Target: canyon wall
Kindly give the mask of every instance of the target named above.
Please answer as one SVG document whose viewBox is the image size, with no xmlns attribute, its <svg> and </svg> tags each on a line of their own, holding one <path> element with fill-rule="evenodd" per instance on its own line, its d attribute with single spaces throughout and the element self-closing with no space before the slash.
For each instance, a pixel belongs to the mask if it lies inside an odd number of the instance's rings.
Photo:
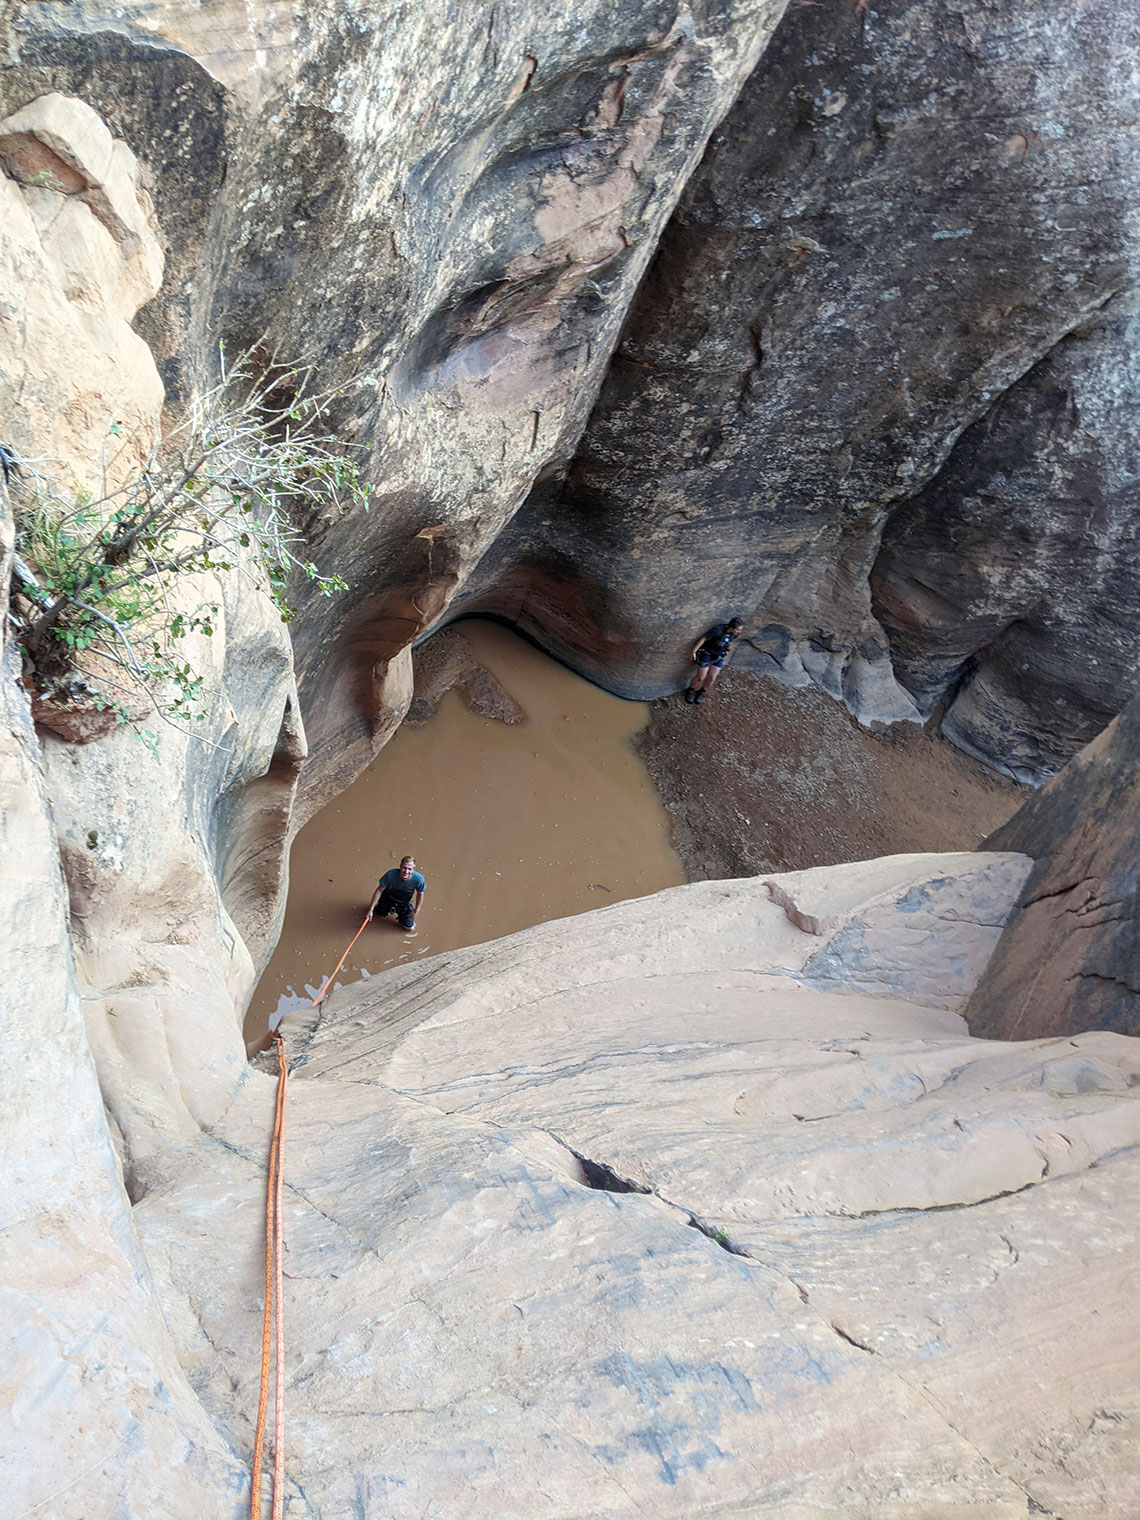
<svg viewBox="0 0 1140 1520">
<path fill-rule="evenodd" d="M 638 698 L 677 688 L 694 631 L 733 610 L 749 619 L 742 659 L 788 682 L 817 682 L 867 722 L 940 716 L 952 741 L 1022 778 L 1040 782 L 1110 720 L 1137 686 L 1133 296 L 1140 137 L 1134 129 L 1135 15 L 1103 3 L 1018 10 L 967 0 L 861 6 L 594 4 L 570 14 L 552 5 L 348 7 L 258 6 L 128 5 L 10 7 L 2 100 L 11 111 L 52 90 L 89 100 L 144 163 L 168 249 L 163 290 L 138 318 L 173 406 L 214 372 L 217 342 L 312 362 L 318 382 L 346 385 L 334 419 L 375 489 L 371 513 L 317 511 L 303 524 L 324 567 L 351 584 L 332 604 L 299 587 L 294 636 L 302 708 L 314 755 L 301 785 L 300 817 L 352 776 L 394 729 L 410 699 L 409 645 L 464 610 L 502 616 L 595 681 Z"/>
<path fill-rule="evenodd" d="M 292 633 L 239 569 L 204 573 L 184 595 L 219 604 L 218 635 L 185 644 L 209 696 L 200 734 L 162 726 L 157 752 L 83 712 L 35 710 L 7 622 L 0 682 L 4 849 L 4 1282 L 14 1331 L 4 1457 L 17 1510 L 73 1516 L 243 1511 L 258 1361 L 261 1193 L 273 1084 L 245 1061 L 237 1018 L 280 923 L 289 832 L 390 737 L 409 703 L 411 643 L 465 610 L 493 611 L 615 691 L 646 694 L 678 685 L 695 628 L 728 609 L 749 615 L 749 659 L 791 681 L 817 681 L 867 719 L 920 716 L 947 703 L 946 732 L 996 763 L 1037 780 L 1122 706 L 1134 677 L 1130 208 L 1136 176 L 1130 13 L 1049 3 L 1033 13 L 963 0 L 870 8 L 731 3 L 269 4 L 18 0 L 0 14 L 0 441 L 25 462 L 81 486 L 135 463 L 218 371 L 218 345 L 312 364 L 316 384 L 340 387 L 331 421 L 374 489 L 370 510 L 318 508 L 297 524 L 348 592 L 329 602 L 301 581 Z M 290 1506 L 313 1515 L 579 1513 L 583 1492 L 601 1513 L 855 1504 L 903 1517 L 1137 1512 L 1133 1380 L 1122 1361 L 1137 1252 L 1118 1210 L 1136 1184 L 1135 1055 L 1115 1033 L 1042 1041 L 1016 1053 L 968 1037 L 958 1017 L 1031 868 L 1021 853 L 871 863 L 860 873 L 697 887 L 438 962 L 419 986 L 397 973 L 289 1034 L 305 1048 L 289 1180 L 290 1400 L 297 1417 Z M 0 597 L 7 597 L 14 531 L 3 487 Z M 524 1066 L 499 1073 L 506 1038 Z"/>
<path fill-rule="evenodd" d="M 4 972 L 0 998 L 0 1127 L 5 1164 L 0 1196 L 1 1312 L 5 1347 L 0 1445 L 8 1513 L 64 1516 L 194 1514 L 205 1492 L 238 1493 L 245 1481 L 240 1451 L 204 1412 L 171 1339 L 135 1227 L 119 1148 L 112 1139 L 117 1113 L 134 1135 L 167 1131 L 189 1083 L 202 1096 L 211 1087 L 216 1050 L 237 1045 L 197 1007 L 200 993 L 208 999 L 214 973 L 203 958 L 192 994 L 181 1005 L 184 1042 L 177 1052 L 168 1047 L 155 974 L 131 984 L 131 969 L 155 955 L 195 954 L 131 943 L 154 928 L 122 918 L 103 942 L 105 960 L 117 952 L 123 1002 L 94 995 L 77 970 L 69 889 L 62 870 L 57 828 L 71 822 L 57 794 L 51 797 L 14 646 L 5 621 L 0 661 L 0 960 Z M 0 610 L 6 612 L 12 541 L 12 514 L 0 482 Z M 89 880 L 103 873 L 112 897 L 122 869 L 100 857 L 112 839 L 90 852 Z M 127 1058 L 116 1071 L 105 1055 L 122 1013 Z M 153 836 L 132 840 L 132 855 L 154 854 Z M 102 821 L 92 788 L 82 820 Z M 129 1063 L 133 1077 L 124 1085 L 120 1072 Z"/>
<path fill-rule="evenodd" d="M 998 946 L 968 1005 L 966 1016 L 973 1032 L 992 1038 L 1019 1039 L 1103 1029 L 1140 1036 L 1140 701 L 1136 701 L 984 844 L 986 848 L 1015 849 L 1030 855 L 1036 862 Z"/>
<path fill-rule="evenodd" d="M 1108 5 L 1045 5 L 1029 13 L 998 4 L 794 5 L 689 183 L 636 300 L 590 422 L 569 466 L 536 489 L 472 584 L 469 604 L 507 614 L 577 667 L 631 695 L 655 695 L 678 685 L 690 632 L 735 612 L 747 618 L 750 643 L 737 657 L 788 682 L 817 681 L 865 721 L 925 717 L 944 702 L 943 730 L 959 745 L 1027 780 L 1039 781 L 1103 727 L 1140 681 L 1135 569 L 1137 420 L 1134 295 L 1137 248 L 1133 199 L 1140 163 L 1132 65 L 1138 39 L 1136 14 Z M 613 627 L 625 637 L 618 660 L 598 632 Z"/>
<path fill-rule="evenodd" d="M 7 1505 L 13 1514 L 146 1516 L 195 1512 L 207 1492 L 232 1505 L 249 1481 L 242 1451 L 203 1408 L 172 1341 L 133 1215 L 167 1158 L 198 1141 L 249 1079 L 237 1016 L 280 921 L 291 790 L 304 752 L 288 636 L 268 599 L 238 570 L 190 576 L 170 597 L 218 601 L 217 637 L 192 636 L 181 647 L 205 679 L 209 715 L 198 733 L 168 720 L 140 688 L 131 693 L 134 726 L 121 725 L 84 699 L 78 682 L 69 701 L 45 701 L 35 693 L 17 637 L 30 603 L 10 604 L 15 542 L 14 496 L 26 511 L 41 483 L 74 503 L 138 472 L 157 429 L 164 388 L 147 344 L 127 325 L 163 277 L 161 233 L 134 154 L 82 100 L 51 93 L 0 120 L 0 281 L 5 315 L 23 319 L 0 349 L 5 455 L 0 491 L 0 815 L 4 869 L 0 873 L 0 1029 L 5 1053 L 0 1078 L 5 1176 L 0 1198 L 6 1352 L 0 1445 Z"/>
<path fill-rule="evenodd" d="M 246 26 L 245 9 L 204 30 L 198 5 L 31 7 L 12 31 L 19 62 L 3 84 L 10 107 L 51 88 L 88 95 L 150 167 L 173 270 L 146 326 L 172 397 L 206 373 L 217 341 L 310 361 L 321 383 L 359 380 L 336 419 L 376 489 L 372 511 L 343 521 L 320 514 L 305 524 L 325 571 L 345 575 L 352 593 L 334 603 L 301 601 L 294 629 L 305 721 L 315 752 L 304 787 L 311 796 L 346 782 L 392 731 L 410 700 L 409 644 L 435 622 L 550 461 L 567 454 L 582 429 L 625 313 L 667 218 L 711 131 L 754 66 L 784 7 L 769 0 L 631 7 L 602 0 L 571 10 L 551 3 L 457 7 L 441 0 L 371 12 L 366 7 L 269 6 Z"/>
</svg>

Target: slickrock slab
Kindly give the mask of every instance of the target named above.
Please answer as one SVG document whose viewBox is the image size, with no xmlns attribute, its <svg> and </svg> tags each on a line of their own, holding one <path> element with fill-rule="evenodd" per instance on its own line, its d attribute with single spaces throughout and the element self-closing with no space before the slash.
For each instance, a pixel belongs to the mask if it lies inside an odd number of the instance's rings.
<svg viewBox="0 0 1140 1520">
<path fill-rule="evenodd" d="M 931 1520 L 1058 1514 L 1127 1520 L 1140 1502 L 1136 1383 L 1127 1349 L 1136 1327 L 1136 1227 L 1117 1202 L 1140 1192 L 1140 1046 L 1112 1034 L 1014 1047 L 973 1039 L 948 1007 L 894 996 L 891 943 L 920 903 L 951 902 L 909 946 L 919 980 L 953 979 L 984 925 L 993 942 L 1031 864 L 1024 856 L 901 857 L 828 873 L 685 887 L 454 953 L 336 992 L 320 1013 L 285 1020 L 296 1061 L 287 1166 L 290 1469 L 297 1512 L 319 1517 L 716 1515 Z M 153 1190 L 136 1211 L 181 1356 L 208 1411 L 249 1442 L 259 1342 L 259 1214 L 272 1085 L 257 1073 L 168 1187 Z M 824 951 L 833 954 L 831 989 L 805 985 L 805 969 Z M 861 936 L 845 986 L 843 938 L 857 924 Z M 795 927 L 788 909 L 829 925 L 821 934 Z"/>
</svg>

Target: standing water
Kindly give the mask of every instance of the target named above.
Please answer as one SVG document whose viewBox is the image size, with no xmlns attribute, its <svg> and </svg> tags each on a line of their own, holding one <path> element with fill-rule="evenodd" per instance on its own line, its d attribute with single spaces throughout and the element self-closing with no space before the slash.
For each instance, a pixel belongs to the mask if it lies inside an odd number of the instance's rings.
<svg viewBox="0 0 1140 1520">
<path fill-rule="evenodd" d="M 575 914 L 684 882 L 687 877 L 669 843 L 667 814 L 631 741 L 648 720 L 647 706 L 619 699 L 591 685 L 501 626 L 466 621 L 460 629 L 475 655 L 528 715 L 518 726 L 477 715 L 450 690 L 429 722 L 402 728 L 354 784 L 310 820 L 291 846 L 289 895 L 282 937 L 252 999 L 246 1022 L 246 1040 L 259 1043 L 270 1019 L 311 1000 L 360 924 L 379 876 L 410 853 L 428 885 L 415 930 L 407 934 L 393 920 L 373 920 L 357 942 L 337 979 L 345 983 L 424 956 L 489 940 L 547 920 Z"/>
</svg>

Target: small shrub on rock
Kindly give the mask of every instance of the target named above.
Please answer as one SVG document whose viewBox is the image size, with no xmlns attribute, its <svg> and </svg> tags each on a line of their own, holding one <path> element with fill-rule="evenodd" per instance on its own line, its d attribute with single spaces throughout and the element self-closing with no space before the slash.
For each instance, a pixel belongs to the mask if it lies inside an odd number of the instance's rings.
<svg viewBox="0 0 1140 1520">
<path fill-rule="evenodd" d="M 223 351 L 222 381 L 193 403 L 186 421 L 154 449 L 141 472 L 121 486 L 108 485 L 107 459 L 119 426 L 109 428 L 98 491 L 68 492 L 54 478 L 6 451 L 5 462 L 16 518 L 12 623 L 25 657 L 26 679 L 41 704 L 78 704 L 124 722 L 137 720 L 140 700 L 169 722 L 199 724 L 208 716 L 203 680 L 180 650 L 188 634 L 214 635 L 220 607 L 213 601 L 193 602 L 193 578 L 203 573 L 232 571 L 250 576 L 289 622 L 288 584 L 302 574 L 328 596 L 346 588 L 340 577 L 323 575 L 305 553 L 305 539 L 292 525 L 299 508 L 368 508 L 368 488 L 330 429 L 329 410 L 340 391 L 308 392 L 308 372 L 274 365 L 256 371 L 251 353 L 227 367 Z"/>
</svg>

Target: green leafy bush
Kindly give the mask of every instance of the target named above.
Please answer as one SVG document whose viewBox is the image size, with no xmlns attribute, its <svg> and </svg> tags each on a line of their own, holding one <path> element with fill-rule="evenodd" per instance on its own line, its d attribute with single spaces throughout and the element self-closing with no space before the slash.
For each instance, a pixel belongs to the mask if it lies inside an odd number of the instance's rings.
<svg viewBox="0 0 1140 1520">
<path fill-rule="evenodd" d="M 340 392 L 309 393 L 307 371 L 271 366 L 256 375 L 250 354 L 227 369 L 223 355 L 223 380 L 194 403 L 184 424 L 164 440 L 127 484 L 109 487 L 104 453 L 103 483 L 98 493 L 70 493 L 26 462 L 9 456 L 17 524 L 14 623 L 36 691 L 47 700 L 81 700 L 126 719 L 141 692 L 165 720 L 202 723 L 206 716 L 202 679 L 178 649 L 187 634 L 213 635 L 220 607 L 212 601 L 186 611 L 185 580 L 203 572 L 235 571 L 252 577 L 288 622 L 292 614 L 286 592 L 291 577 L 302 573 L 327 596 L 346 588 L 340 577 L 323 575 L 304 554 L 304 538 L 292 527 L 293 513 L 304 505 L 368 510 L 368 487 L 329 429 L 329 408 Z"/>
</svg>

